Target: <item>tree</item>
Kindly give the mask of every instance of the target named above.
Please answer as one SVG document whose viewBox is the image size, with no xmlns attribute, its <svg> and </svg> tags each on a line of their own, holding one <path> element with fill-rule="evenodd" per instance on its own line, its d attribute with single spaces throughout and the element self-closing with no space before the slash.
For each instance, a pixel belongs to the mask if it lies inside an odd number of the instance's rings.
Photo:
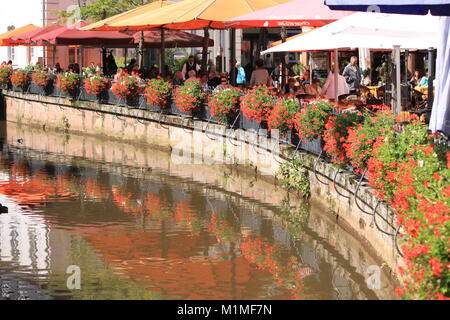
<svg viewBox="0 0 450 320">
<path fill-rule="evenodd" d="M 127 11 L 153 1 L 154 0 L 94 0 L 88 3 L 90 1 L 78 0 L 73 0 L 80 8 L 79 12 L 83 20 L 87 19 L 91 19 L 95 22 L 120 13 Z M 60 22 L 64 22 L 73 15 L 73 12 L 68 12 L 65 10 L 58 10 L 57 13 L 60 18 Z"/>
<path fill-rule="evenodd" d="M 81 0 L 72 0 L 78 5 L 80 18 L 83 20 L 91 19 L 95 22 L 121 13 L 143 5 L 154 1 L 152 0 L 93 0 L 92 2 Z M 60 22 L 64 22 L 73 16 L 74 12 L 69 12 L 65 10 L 58 10 L 57 13 L 60 18 Z M 141 31 L 139 45 L 139 63 L 142 67 L 143 61 L 143 33 Z M 103 49 L 103 62 L 106 58 L 106 51 Z"/>
</svg>

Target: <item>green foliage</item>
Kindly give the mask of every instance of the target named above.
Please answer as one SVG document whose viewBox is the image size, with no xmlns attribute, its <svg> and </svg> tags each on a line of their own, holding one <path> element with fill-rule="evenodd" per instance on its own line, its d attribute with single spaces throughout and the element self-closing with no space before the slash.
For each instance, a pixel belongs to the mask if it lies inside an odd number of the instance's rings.
<svg viewBox="0 0 450 320">
<path fill-rule="evenodd" d="M 84 20 L 87 19 L 91 19 L 95 21 L 98 21 L 108 17 L 113 16 L 132 9 L 144 5 L 153 1 L 139 0 L 95 0 L 91 3 L 87 3 L 87 1 L 76 1 L 74 0 L 74 4 L 80 6 L 79 12 L 81 16 L 80 18 Z M 53 12 L 55 13 L 60 17 L 59 22 L 64 23 L 70 19 L 74 18 L 74 12 L 69 12 L 65 10 L 58 10 Z"/>
<path fill-rule="evenodd" d="M 115 57 L 115 61 L 118 68 L 125 68 L 130 62 L 133 58 L 128 56 L 125 62 L 125 57 L 118 57 L 120 58 Z"/>
<path fill-rule="evenodd" d="M 291 162 L 286 162 L 280 165 L 280 168 L 278 173 L 281 177 L 280 182 L 285 189 L 290 190 L 297 191 L 302 194 L 304 198 L 310 198 L 310 189 L 309 174 L 307 169 L 303 167 L 302 161 L 298 158 L 294 158 Z"/>
<path fill-rule="evenodd" d="M 304 69 L 304 65 L 300 62 L 298 62 L 298 63 L 292 66 L 292 70 L 296 76 L 301 76 L 303 73 Z"/>
</svg>

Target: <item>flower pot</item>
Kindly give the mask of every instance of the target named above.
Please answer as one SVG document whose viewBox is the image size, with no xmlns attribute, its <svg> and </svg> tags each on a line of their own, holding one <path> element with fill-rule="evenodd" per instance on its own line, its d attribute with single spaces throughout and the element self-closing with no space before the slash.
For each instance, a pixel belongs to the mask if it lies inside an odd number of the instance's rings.
<svg viewBox="0 0 450 320">
<path fill-rule="evenodd" d="M 193 109 L 191 115 L 192 113 L 192 117 L 195 118 L 203 119 L 205 118 L 205 114 L 206 110 L 205 111 L 205 106 L 206 105 L 202 104 L 201 105 Z"/>
<path fill-rule="evenodd" d="M 125 100 L 127 106 L 138 106 L 139 104 L 139 95 L 129 95 L 131 96 L 127 96 Z"/>
<path fill-rule="evenodd" d="M 103 91 L 97 94 L 96 95 L 96 102 L 100 104 L 102 103 L 106 103 L 108 100 L 108 92 L 104 90 Z"/>
<path fill-rule="evenodd" d="M 78 93 L 79 95 L 79 89 L 70 89 L 67 91 L 62 91 L 62 92 L 66 98 L 70 99 L 71 100 L 75 100 L 77 96 Z"/>
</svg>

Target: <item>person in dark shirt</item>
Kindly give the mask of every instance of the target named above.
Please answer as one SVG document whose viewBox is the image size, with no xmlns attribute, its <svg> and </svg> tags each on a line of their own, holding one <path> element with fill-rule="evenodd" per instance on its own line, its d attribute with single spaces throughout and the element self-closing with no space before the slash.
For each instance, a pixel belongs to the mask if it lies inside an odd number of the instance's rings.
<svg viewBox="0 0 450 320">
<path fill-rule="evenodd" d="M 221 84 L 220 78 L 217 74 L 216 72 L 211 72 L 209 76 L 209 78 L 208 83 L 207 81 L 209 87 L 213 89 L 217 87 L 217 86 Z"/>
</svg>

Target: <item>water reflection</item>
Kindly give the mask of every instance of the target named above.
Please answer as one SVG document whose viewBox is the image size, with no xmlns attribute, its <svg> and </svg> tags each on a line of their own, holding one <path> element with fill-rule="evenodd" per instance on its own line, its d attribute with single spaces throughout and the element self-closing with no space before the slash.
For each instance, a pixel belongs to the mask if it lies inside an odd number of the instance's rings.
<svg viewBox="0 0 450 320">
<path fill-rule="evenodd" d="M 377 295 L 366 287 L 363 277 L 327 242 L 308 228 L 309 206 L 291 206 L 289 202 L 269 207 L 254 200 L 241 198 L 226 192 L 211 191 L 213 186 L 209 187 L 153 169 L 151 177 L 133 177 L 100 169 L 100 163 L 63 159 L 59 162 L 47 160 L 45 153 L 34 153 L 5 144 L 0 162 L 0 203 L 9 207 L 9 213 L 0 215 L 0 284 L 10 289 L 0 292 L 0 298 L 149 299 L 376 299 Z M 66 286 L 66 268 L 70 265 L 79 265 L 82 272 L 82 290 L 69 290 Z M 283 222 L 268 216 L 284 217 Z"/>
</svg>

